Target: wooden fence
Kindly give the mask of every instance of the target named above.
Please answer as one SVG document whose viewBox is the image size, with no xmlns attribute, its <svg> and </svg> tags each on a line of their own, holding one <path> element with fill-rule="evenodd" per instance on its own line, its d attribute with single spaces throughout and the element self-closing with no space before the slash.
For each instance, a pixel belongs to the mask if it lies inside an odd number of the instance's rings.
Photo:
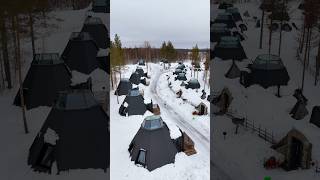
<svg viewBox="0 0 320 180">
<path fill-rule="evenodd" d="M 245 128 L 250 130 L 255 133 L 257 133 L 258 137 L 262 138 L 264 140 L 274 145 L 275 144 L 278 142 L 275 140 L 273 131 L 269 130 L 268 129 L 261 126 L 261 124 L 255 124 L 255 122 L 253 121 L 251 121 L 246 118 L 245 117 L 243 123 L 240 123 L 241 126 L 245 127 Z M 229 112 L 229 113 L 225 114 L 231 118 L 236 118 L 233 114 Z"/>
<path fill-rule="evenodd" d="M 276 144 L 277 142 L 275 141 L 273 131 L 271 131 L 266 128 L 261 127 L 260 123 L 259 125 L 257 125 L 253 122 L 255 121 L 250 121 L 246 119 L 245 118 L 243 125 L 246 129 L 248 129 L 252 130 L 252 131 L 257 133 L 259 137 L 272 144 Z"/>
</svg>

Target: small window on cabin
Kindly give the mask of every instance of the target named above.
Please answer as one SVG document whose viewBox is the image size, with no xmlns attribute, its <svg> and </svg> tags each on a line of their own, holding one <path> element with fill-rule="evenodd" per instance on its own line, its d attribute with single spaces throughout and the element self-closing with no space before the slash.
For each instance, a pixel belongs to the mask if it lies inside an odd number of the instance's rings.
<svg viewBox="0 0 320 180">
<path fill-rule="evenodd" d="M 139 152 L 136 162 L 136 164 L 140 165 L 144 167 L 146 166 L 146 150 L 142 149 L 140 149 Z"/>
</svg>

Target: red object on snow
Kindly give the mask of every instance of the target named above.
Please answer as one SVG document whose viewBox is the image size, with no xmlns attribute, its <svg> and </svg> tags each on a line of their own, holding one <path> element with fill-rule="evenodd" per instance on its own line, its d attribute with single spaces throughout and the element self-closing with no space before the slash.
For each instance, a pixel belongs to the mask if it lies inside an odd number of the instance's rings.
<svg viewBox="0 0 320 180">
<path fill-rule="evenodd" d="M 269 158 L 265 163 L 265 168 L 268 169 L 274 169 L 278 167 L 279 163 L 280 162 L 277 162 L 276 158 L 273 156 Z"/>
</svg>

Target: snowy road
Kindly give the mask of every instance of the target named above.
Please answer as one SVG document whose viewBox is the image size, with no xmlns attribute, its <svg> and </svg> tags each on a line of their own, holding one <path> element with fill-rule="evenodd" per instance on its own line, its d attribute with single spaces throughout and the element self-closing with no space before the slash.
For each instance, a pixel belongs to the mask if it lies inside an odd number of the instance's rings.
<svg viewBox="0 0 320 180">
<path fill-rule="evenodd" d="M 202 133 L 183 118 L 183 116 L 176 112 L 173 107 L 165 103 L 164 99 L 161 98 L 158 94 L 158 90 L 157 86 L 161 75 L 170 71 L 162 71 L 158 68 L 156 73 L 155 74 L 154 81 L 151 81 L 150 88 L 150 90 L 154 100 L 159 104 L 161 111 L 161 113 L 164 113 L 171 117 L 173 121 L 175 121 L 177 125 L 191 137 L 196 143 L 197 151 L 205 152 L 209 155 L 208 158 L 210 158 L 210 138 L 205 135 Z M 210 160 L 210 170 L 213 171 L 213 176 L 209 179 L 216 180 L 231 180 L 231 178 L 218 167 Z"/>
</svg>

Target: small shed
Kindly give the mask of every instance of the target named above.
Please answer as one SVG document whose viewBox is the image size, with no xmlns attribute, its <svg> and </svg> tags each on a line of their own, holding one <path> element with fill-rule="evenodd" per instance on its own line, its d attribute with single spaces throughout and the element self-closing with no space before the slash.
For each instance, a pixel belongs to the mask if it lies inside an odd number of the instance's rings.
<svg viewBox="0 0 320 180">
<path fill-rule="evenodd" d="M 309 169 L 312 155 L 312 145 L 303 134 L 299 131 L 293 128 L 292 130 L 288 132 L 286 136 L 278 143 L 272 146 L 273 150 L 274 149 L 285 156 L 285 160 L 283 164 L 284 169 L 289 170 L 287 171 L 294 170 L 295 170 L 299 168 L 305 169 Z"/>
<path fill-rule="evenodd" d="M 208 108 L 202 101 L 197 107 L 196 105 L 197 114 L 200 115 L 207 115 L 208 113 Z"/>
</svg>

